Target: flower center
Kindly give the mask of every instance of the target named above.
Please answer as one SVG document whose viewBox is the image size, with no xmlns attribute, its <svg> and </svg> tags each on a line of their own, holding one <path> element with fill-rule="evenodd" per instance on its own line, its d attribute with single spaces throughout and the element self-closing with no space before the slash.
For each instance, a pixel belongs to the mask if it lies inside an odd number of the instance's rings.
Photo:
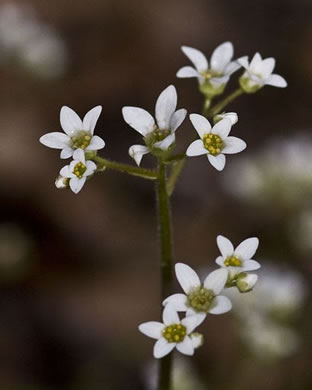
<svg viewBox="0 0 312 390">
<path fill-rule="evenodd" d="M 145 141 L 148 147 L 152 148 L 154 144 L 161 141 L 167 137 L 169 134 L 170 136 L 171 131 L 167 129 L 162 129 L 156 128 L 156 129 L 145 137 Z"/>
<path fill-rule="evenodd" d="M 234 256 L 230 256 L 225 259 L 224 263 L 227 267 L 229 266 L 240 267 L 242 264 L 241 260 L 238 258 Z"/>
<path fill-rule="evenodd" d="M 193 309 L 197 312 L 205 312 L 207 313 L 210 308 L 215 297 L 213 291 L 202 286 L 198 287 L 191 290 L 187 297 L 187 306 L 192 308 Z"/>
<path fill-rule="evenodd" d="M 92 137 L 91 133 L 87 131 L 81 130 L 83 131 L 79 131 L 78 133 L 71 137 L 71 145 L 73 149 L 77 149 L 79 148 L 84 150 L 84 149 L 88 147 L 91 141 Z"/>
<path fill-rule="evenodd" d="M 163 331 L 163 337 L 170 343 L 178 343 L 183 341 L 186 335 L 186 328 L 184 325 L 180 324 L 172 324 L 174 325 L 167 326 Z"/>
<path fill-rule="evenodd" d="M 85 172 L 87 168 L 82 162 L 78 162 L 75 166 L 73 170 L 73 172 L 80 180 L 83 176 L 83 175 Z"/>
<path fill-rule="evenodd" d="M 223 75 L 223 73 L 221 73 L 215 72 L 211 70 L 209 70 L 201 72 L 201 76 L 206 80 L 209 80 L 214 77 L 222 77 Z"/>
<path fill-rule="evenodd" d="M 211 155 L 215 156 L 219 154 L 223 148 L 223 141 L 221 137 L 217 135 L 210 133 L 204 135 L 203 140 L 204 147 L 208 150 Z"/>
</svg>

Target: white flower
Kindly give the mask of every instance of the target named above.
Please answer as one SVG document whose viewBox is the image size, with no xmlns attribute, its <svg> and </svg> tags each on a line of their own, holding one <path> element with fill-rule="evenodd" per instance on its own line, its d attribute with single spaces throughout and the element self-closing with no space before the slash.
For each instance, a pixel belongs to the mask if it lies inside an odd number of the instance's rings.
<svg viewBox="0 0 312 390">
<path fill-rule="evenodd" d="M 85 183 L 87 177 L 93 174 L 97 167 L 94 162 L 89 160 L 86 162 L 84 152 L 82 149 L 76 149 L 73 156 L 74 160 L 68 165 L 64 167 L 60 170 L 60 175 L 65 178 L 69 178 L 69 185 L 72 191 L 77 194 L 81 189 Z"/>
<path fill-rule="evenodd" d="M 55 181 L 55 186 L 59 189 L 63 189 L 68 188 L 69 184 L 69 179 L 66 177 L 61 176 L 63 175 L 58 175 Z"/>
<path fill-rule="evenodd" d="M 256 53 L 249 64 L 248 56 L 241 57 L 237 60 L 240 65 L 245 68 L 245 72 L 240 79 L 240 84 L 244 91 L 248 93 L 252 93 L 256 91 L 265 85 L 270 85 L 283 88 L 287 86 L 287 82 L 284 78 L 277 74 L 272 74 L 273 70 L 275 66 L 275 60 L 272 56 L 263 60 L 259 53 Z"/>
<path fill-rule="evenodd" d="M 215 115 L 213 119 L 214 119 L 214 123 L 216 123 L 221 120 L 226 118 L 230 119 L 232 125 L 236 124 L 238 121 L 238 117 L 237 113 L 233 112 L 227 112 L 229 113 L 224 113 Z"/>
<path fill-rule="evenodd" d="M 225 118 L 217 122 L 212 129 L 208 120 L 204 116 L 197 114 L 191 114 L 190 119 L 198 134 L 200 139 L 195 141 L 190 144 L 186 152 L 186 156 L 197 156 L 206 154 L 210 163 L 219 171 L 223 171 L 226 161 L 225 154 L 234 154 L 243 151 L 247 146 L 245 142 L 239 138 L 230 136 L 228 136 L 230 132 L 232 124 L 231 119 Z"/>
<path fill-rule="evenodd" d="M 255 274 L 250 274 L 243 272 L 239 274 L 238 275 L 236 281 L 236 285 L 239 291 L 242 293 L 248 292 L 252 290 L 256 284 L 258 279 L 258 276 Z"/>
<path fill-rule="evenodd" d="M 235 249 L 235 250 L 230 240 L 220 234 L 217 238 L 217 244 L 222 256 L 219 256 L 216 260 L 216 262 L 219 266 L 227 268 L 229 272 L 230 278 L 232 278 L 242 272 L 258 270 L 261 267 L 259 263 L 252 259 L 257 249 L 259 244 L 259 240 L 255 237 L 249 238 L 241 242 Z"/>
<path fill-rule="evenodd" d="M 177 93 L 174 86 L 170 85 L 163 91 L 162 91 L 157 100 L 155 110 L 156 124 L 154 119 L 146 110 L 136 107 L 127 106 L 122 108 L 123 117 L 127 124 L 128 124 L 142 135 L 143 135 L 146 146 L 140 145 L 134 145 L 129 148 L 129 154 L 135 161 L 139 165 L 144 154 L 160 149 L 162 151 L 166 151 L 175 141 L 175 132 L 185 118 L 186 114 L 186 109 L 181 109 L 176 111 L 177 101 Z"/>
<path fill-rule="evenodd" d="M 210 67 L 207 59 L 203 53 L 197 49 L 185 46 L 182 46 L 182 51 L 190 60 L 193 63 L 194 67 L 188 66 L 183 67 L 175 74 L 180 78 L 185 78 L 196 77 L 198 80 L 200 85 L 207 83 L 213 87 L 217 88 L 227 83 L 231 75 L 241 67 L 236 61 L 231 61 L 234 52 L 232 42 L 224 42 L 213 51 L 210 61 Z"/>
<path fill-rule="evenodd" d="M 186 311 L 186 316 L 198 314 L 198 326 L 205 319 L 208 313 L 213 314 L 222 314 L 229 311 L 232 306 L 231 302 L 226 296 L 219 296 L 220 293 L 224 288 L 228 278 L 228 273 L 226 269 L 218 269 L 208 274 L 203 283 L 202 284 L 196 272 L 192 268 L 185 264 L 181 263 L 176 263 L 175 268 L 176 276 L 185 294 L 178 293 L 170 296 L 164 300 L 163 305 L 167 306 L 171 306 L 178 311 Z"/>
<path fill-rule="evenodd" d="M 155 358 L 161 358 L 168 354 L 176 347 L 178 351 L 186 355 L 194 355 L 194 343 L 189 336 L 197 326 L 198 320 L 197 315 L 186 317 L 180 321 L 179 316 L 172 306 L 168 305 L 163 309 L 163 323 L 152 321 L 139 325 L 139 330 L 144 334 L 149 337 L 156 339 L 157 341 L 154 346 L 153 354 Z"/>
<path fill-rule="evenodd" d="M 60 157 L 63 159 L 72 157 L 75 150 L 82 149 L 85 151 L 95 151 L 104 148 L 105 144 L 102 138 L 93 135 L 97 121 L 102 110 L 102 106 L 97 106 L 87 112 L 82 121 L 78 115 L 70 108 L 66 106 L 63 106 L 60 112 L 60 121 L 62 128 L 66 134 L 58 132 L 47 133 L 40 138 L 40 142 L 47 147 L 58 149 L 62 149 Z"/>
</svg>

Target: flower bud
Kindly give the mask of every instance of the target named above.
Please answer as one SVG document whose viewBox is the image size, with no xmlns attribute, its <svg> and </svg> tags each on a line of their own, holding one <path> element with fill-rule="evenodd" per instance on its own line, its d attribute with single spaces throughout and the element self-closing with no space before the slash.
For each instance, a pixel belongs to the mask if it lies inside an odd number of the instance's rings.
<svg viewBox="0 0 312 390">
<path fill-rule="evenodd" d="M 258 276 L 255 274 L 250 274 L 243 272 L 238 275 L 236 281 L 236 285 L 239 291 L 242 293 L 248 292 L 252 290 L 256 283 L 258 279 Z"/>
<path fill-rule="evenodd" d="M 190 334 L 190 336 L 194 349 L 196 349 L 201 346 L 202 346 L 204 342 L 204 338 L 202 334 L 197 332 L 194 332 Z"/>
<path fill-rule="evenodd" d="M 214 123 L 215 124 L 221 120 L 225 118 L 231 119 L 230 120 L 232 125 L 236 124 L 238 121 L 238 117 L 237 113 L 233 112 L 227 112 L 229 113 L 224 113 L 215 115 L 213 119 Z"/>
<path fill-rule="evenodd" d="M 59 189 L 64 189 L 69 187 L 69 178 L 67 178 L 61 175 L 58 175 L 55 181 L 55 186 Z"/>
</svg>

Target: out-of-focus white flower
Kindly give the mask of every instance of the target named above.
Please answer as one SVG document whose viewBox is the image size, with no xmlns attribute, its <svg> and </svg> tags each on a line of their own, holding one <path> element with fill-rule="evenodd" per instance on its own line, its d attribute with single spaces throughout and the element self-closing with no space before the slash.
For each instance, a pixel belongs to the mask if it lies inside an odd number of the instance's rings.
<svg viewBox="0 0 312 390">
<path fill-rule="evenodd" d="M 97 106 L 90 110 L 84 117 L 83 122 L 80 118 L 72 109 L 66 106 L 63 106 L 60 113 L 60 120 L 62 128 L 65 133 L 57 132 L 47 133 L 40 138 L 40 142 L 47 147 L 58 149 L 62 149 L 60 156 L 62 159 L 72 157 L 75 150 L 80 149 L 87 151 L 95 151 L 104 148 L 105 144 L 102 138 L 93 134 L 97 121 L 102 110 L 102 106 Z"/>
<path fill-rule="evenodd" d="M 230 301 L 227 297 L 219 295 L 224 288 L 228 278 L 228 272 L 224 269 L 219 269 L 212 272 L 206 277 L 202 284 L 196 272 L 192 268 L 185 264 L 181 263 L 176 263 L 175 268 L 176 276 L 185 294 L 173 294 L 164 300 L 163 305 L 168 306 L 173 306 L 176 311 L 186 311 L 186 316 L 197 314 L 198 316 L 198 325 L 204 321 L 208 313 L 213 314 L 222 314 L 227 312 L 231 309 L 232 305 Z"/>
<path fill-rule="evenodd" d="M 201 333 L 195 332 L 194 332 L 190 334 L 190 337 L 192 341 L 194 349 L 196 349 L 203 345 L 204 341 L 204 337 Z"/>
<path fill-rule="evenodd" d="M 287 82 L 284 78 L 277 74 L 272 74 L 273 70 L 275 66 L 275 59 L 271 57 L 269 58 L 263 59 L 259 53 L 256 53 L 249 64 L 248 56 L 241 57 L 237 61 L 241 66 L 245 68 L 245 72 L 240 78 L 240 84 L 243 90 L 247 93 L 254 93 L 265 85 L 270 85 L 283 88 L 287 86 Z"/>
<path fill-rule="evenodd" d="M 252 259 L 257 249 L 259 244 L 259 240 L 255 237 L 249 238 L 243 241 L 234 249 L 233 245 L 230 240 L 220 234 L 217 238 L 217 244 L 222 256 L 220 256 L 216 259 L 216 263 L 221 267 L 225 267 L 228 271 L 231 280 L 233 278 L 241 272 L 252 271 L 256 270 L 260 268 L 260 264 L 256 261 Z"/>
<path fill-rule="evenodd" d="M 69 178 L 69 185 L 72 191 L 76 194 L 81 190 L 86 181 L 87 177 L 93 174 L 97 168 L 95 163 L 91 160 L 86 161 L 84 152 L 81 148 L 74 151 L 73 159 L 75 159 L 68 165 L 62 168 L 60 172 L 60 175 L 66 178 Z"/>
<path fill-rule="evenodd" d="M 245 142 L 239 138 L 230 136 L 229 135 L 232 125 L 232 121 L 229 117 L 219 120 L 212 128 L 209 122 L 204 116 L 197 114 L 191 114 L 190 119 L 200 138 L 201 139 L 195 141 L 190 144 L 186 152 L 186 156 L 197 156 L 206 154 L 211 165 L 219 171 L 223 171 L 226 160 L 225 154 L 234 154 L 243 151 L 247 146 Z"/>
<path fill-rule="evenodd" d="M 187 78 L 196 77 L 199 82 L 201 91 L 208 96 L 213 96 L 222 93 L 226 84 L 229 80 L 230 76 L 242 66 L 236 61 L 231 61 L 234 50 L 231 42 L 224 42 L 213 51 L 210 61 L 210 67 L 206 57 L 202 52 L 192 47 L 182 46 L 182 51 L 189 59 L 193 63 L 194 67 L 188 66 L 182 67 L 177 73 L 177 77 L 182 78 Z"/>
<path fill-rule="evenodd" d="M 177 95 L 175 86 L 171 85 L 162 91 L 157 100 L 155 110 L 156 124 L 154 119 L 146 110 L 136 107 L 127 106 L 122 108 L 123 117 L 127 124 L 128 124 L 143 136 L 146 146 L 140 145 L 134 145 L 129 148 L 129 154 L 139 166 L 143 156 L 144 155 L 150 152 L 157 152 L 157 150 L 163 152 L 169 149 L 175 142 L 175 132 L 185 118 L 186 114 L 186 109 L 180 109 L 176 111 L 177 101 Z"/>
<path fill-rule="evenodd" d="M 215 115 L 213 119 L 215 124 L 221 120 L 225 118 L 231 119 L 230 120 L 232 125 L 236 124 L 238 121 L 238 117 L 237 113 L 233 112 L 226 112 L 228 113 L 224 113 Z"/>
<path fill-rule="evenodd" d="M 197 326 L 198 322 L 197 315 L 189 316 L 181 320 L 180 320 L 176 310 L 171 305 L 167 305 L 163 311 L 163 323 L 152 321 L 139 325 L 139 330 L 147 336 L 157 340 L 154 346 L 153 354 L 155 358 L 159 359 L 167 355 L 176 347 L 179 352 L 186 355 L 194 355 L 194 347 L 193 342 L 190 337 L 190 335 Z"/>
<path fill-rule="evenodd" d="M 236 279 L 236 285 L 239 291 L 242 293 L 248 292 L 252 290 L 256 284 L 258 279 L 258 275 L 254 274 L 249 274 L 245 272 L 239 273 Z"/>
</svg>

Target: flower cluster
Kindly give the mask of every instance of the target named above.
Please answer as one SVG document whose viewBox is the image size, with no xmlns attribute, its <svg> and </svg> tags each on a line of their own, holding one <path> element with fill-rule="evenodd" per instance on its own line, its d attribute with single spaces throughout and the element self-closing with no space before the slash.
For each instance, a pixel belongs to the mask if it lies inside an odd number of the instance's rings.
<svg viewBox="0 0 312 390">
<path fill-rule="evenodd" d="M 175 272 L 178 282 L 185 293 L 176 293 L 166 298 L 163 302 L 163 323 L 152 321 L 139 325 L 139 330 L 144 334 L 157 340 L 153 352 L 154 358 L 161 358 L 168 354 L 176 347 L 178 351 L 186 355 L 193 355 L 195 349 L 203 344 L 203 336 L 199 333 L 192 332 L 204 321 L 208 314 L 222 314 L 231 310 L 232 304 L 229 298 L 221 294 L 224 289 L 236 286 L 240 292 L 244 293 L 252 290 L 258 280 L 257 275 L 246 273 L 260 268 L 260 264 L 251 258 L 256 252 L 259 241 L 254 237 L 245 239 L 235 250 L 230 240 L 220 235 L 217 238 L 217 244 L 222 256 L 217 257 L 216 262 L 220 268 L 209 273 L 202 282 L 196 272 L 188 264 L 180 263 L 175 264 Z M 181 320 L 177 312 L 185 312 L 185 317 Z"/>
</svg>

